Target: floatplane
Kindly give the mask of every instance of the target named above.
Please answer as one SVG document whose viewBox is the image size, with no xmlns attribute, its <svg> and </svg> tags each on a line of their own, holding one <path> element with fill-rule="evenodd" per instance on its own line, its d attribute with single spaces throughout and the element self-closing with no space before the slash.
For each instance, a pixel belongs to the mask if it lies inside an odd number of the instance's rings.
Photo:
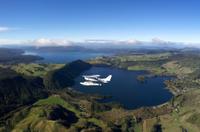
<svg viewBox="0 0 200 132">
<path fill-rule="evenodd" d="M 111 81 L 112 77 L 112 75 L 110 75 L 105 78 L 100 78 L 100 75 L 83 75 L 82 77 L 86 80 L 84 82 L 80 82 L 81 85 L 88 86 L 102 86 L 102 83 L 107 83 Z"/>
<path fill-rule="evenodd" d="M 90 81 L 86 81 L 84 82 L 80 82 L 81 85 L 88 86 L 101 86 L 103 84 L 91 82 Z"/>
</svg>

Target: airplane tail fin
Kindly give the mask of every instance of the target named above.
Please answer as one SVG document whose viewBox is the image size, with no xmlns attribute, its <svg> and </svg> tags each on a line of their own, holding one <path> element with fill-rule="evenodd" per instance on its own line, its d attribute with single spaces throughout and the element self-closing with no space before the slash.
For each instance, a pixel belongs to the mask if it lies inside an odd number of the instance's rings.
<svg viewBox="0 0 200 132">
<path fill-rule="evenodd" d="M 112 75 L 110 75 L 104 79 L 107 81 L 111 81 Z"/>
</svg>

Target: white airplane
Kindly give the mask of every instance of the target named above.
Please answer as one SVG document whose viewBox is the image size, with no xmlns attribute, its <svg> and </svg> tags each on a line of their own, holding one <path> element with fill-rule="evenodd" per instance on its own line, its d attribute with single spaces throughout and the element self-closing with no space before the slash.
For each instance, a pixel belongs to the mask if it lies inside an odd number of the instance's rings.
<svg viewBox="0 0 200 132">
<path fill-rule="evenodd" d="M 101 86 L 102 84 L 92 82 L 88 81 L 84 81 L 86 82 L 80 82 L 81 85 L 88 86 Z"/>
<path fill-rule="evenodd" d="M 102 83 L 109 83 L 107 82 L 111 81 L 112 77 L 112 75 L 110 75 L 105 78 L 99 78 L 100 75 L 83 75 L 83 77 L 85 80 L 85 82 L 80 82 L 81 85 L 88 86 L 102 86 L 101 82 Z M 99 82 L 101 83 L 96 83 Z"/>
<path fill-rule="evenodd" d="M 96 78 L 88 77 L 84 76 L 84 79 L 87 81 L 97 82 L 97 79 Z"/>
<path fill-rule="evenodd" d="M 109 77 L 103 78 L 98 78 L 98 81 L 101 81 L 103 83 L 109 83 L 107 82 L 111 81 L 112 77 L 112 75 L 107 76 Z"/>
<path fill-rule="evenodd" d="M 100 77 L 100 75 L 83 75 L 83 77 L 96 78 Z"/>
</svg>

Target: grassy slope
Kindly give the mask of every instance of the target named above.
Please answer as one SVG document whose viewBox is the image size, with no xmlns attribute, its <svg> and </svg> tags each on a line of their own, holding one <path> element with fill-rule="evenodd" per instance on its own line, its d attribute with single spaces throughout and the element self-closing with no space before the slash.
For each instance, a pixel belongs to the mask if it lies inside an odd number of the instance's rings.
<svg viewBox="0 0 200 132">
<path fill-rule="evenodd" d="M 180 76 L 187 75 L 194 72 L 198 67 L 197 58 L 195 57 L 192 58 L 188 56 L 180 57 L 175 57 L 178 56 L 168 52 L 164 52 L 166 53 L 147 54 L 137 55 L 127 55 L 117 56 L 109 58 L 101 58 L 101 57 L 90 61 L 90 63 L 95 64 L 99 64 L 103 63 L 114 66 L 124 68 L 130 70 L 134 70 L 136 71 L 141 70 L 145 70 L 149 71 L 154 74 L 159 74 L 157 75 L 164 74 L 175 75 Z M 195 62 L 195 63 L 192 62 L 196 61 Z"/>
<path fill-rule="evenodd" d="M 76 113 L 77 117 L 78 116 L 80 115 L 80 111 L 79 111 L 76 109 L 71 105 L 61 98 L 60 99 L 59 95 L 53 95 L 55 96 L 51 96 L 46 99 L 42 99 L 38 101 L 34 104 L 34 106 L 51 105 L 58 104 L 71 111 L 75 113 Z"/>
<path fill-rule="evenodd" d="M 101 58 L 101 57 L 90 61 L 91 64 L 105 64 L 113 66 L 130 70 L 147 70 L 155 74 L 160 74 L 165 72 L 165 68 L 164 70 L 161 65 L 162 65 L 162 61 L 164 61 L 168 59 L 172 54 L 168 52 L 164 53 L 152 54 L 132 55 L 127 55 L 117 56 L 110 58 Z"/>
<path fill-rule="evenodd" d="M 31 131 L 46 131 L 53 132 L 57 130 L 62 132 L 66 131 L 65 127 L 61 125 L 54 121 L 48 120 L 42 116 L 46 113 L 44 113 L 44 109 L 43 109 L 40 107 L 34 107 L 36 108 L 32 108 L 27 116 L 22 120 L 18 123 L 17 124 L 12 131 L 15 132 L 26 131 L 30 130 Z"/>
<path fill-rule="evenodd" d="M 144 58 L 140 57 L 143 59 L 137 59 L 134 61 L 156 61 L 154 62 L 158 61 L 165 60 L 164 63 L 158 64 L 153 64 L 147 65 L 146 63 L 137 65 L 129 66 L 128 65 L 128 70 L 145 70 L 149 71 L 154 74 L 164 74 L 175 75 L 180 77 L 187 76 L 189 74 L 194 72 L 194 69 L 190 68 L 192 66 L 184 65 L 184 63 L 179 63 L 180 60 L 175 60 L 177 61 L 172 60 L 168 60 L 168 58 L 172 56 L 168 53 L 163 53 L 165 56 L 158 54 L 153 57 L 150 57 L 153 55 L 146 55 L 142 57 Z M 131 59 L 131 57 L 130 56 L 128 61 L 131 61 L 135 59 Z M 135 56 L 132 56 L 132 58 L 135 58 Z M 149 59 L 150 58 L 152 59 Z"/>
<path fill-rule="evenodd" d="M 82 114 L 80 110 L 78 110 L 64 100 L 57 96 L 52 96 L 47 99 L 40 100 L 36 103 L 33 105 L 38 105 L 53 104 L 58 104 L 75 113 L 77 117 L 79 117 L 82 121 L 86 121 L 91 122 L 102 128 L 106 128 L 107 126 L 104 122 L 95 118 L 91 118 L 85 119 L 81 117 L 81 113 Z"/>
<path fill-rule="evenodd" d="M 114 124 L 118 124 L 117 126 L 119 126 L 123 128 L 121 129 L 127 130 L 127 123 L 130 124 L 125 120 L 129 117 L 131 117 L 131 119 L 135 119 L 134 113 L 121 109 L 114 109 L 110 111 L 106 112 L 101 112 L 95 113 L 96 116 L 87 117 L 83 116 L 84 112 L 84 111 L 81 110 L 68 103 L 58 95 L 53 95 L 46 99 L 42 99 L 32 105 L 28 113 L 22 119 L 18 120 L 13 129 L 13 132 L 23 131 L 27 130 L 36 131 L 42 131 L 46 132 L 46 131 L 50 132 L 57 131 L 63 132 L 61 131 L 73 131 L 76 129 L 87 129 L 87 127 L 88 123 L 92 123 L 94 126 L 98 126 L 99 127 L 104 131 L 111 131 L 111 126 L 115 126 Z M 49 120 L 44 116 L 47 111 L 49 111 L 47 107 L 50 105 L 60 105 L 66 109 L 73 112 L 79 118 L 78 122 L 71 125 L 70 128 L 67 128 L 62 125 L 56 121 Z M 142 130 L 142 124 L 140 123 L 134 123 L 133 127 L 132 125 L 131 127 L 137 132 L 141 132 Z M 113 124 L 110 126 L 109 124 Z"/>
<path fill-rule="evenodd" d="M 60 97 L 57 95 L 53 95 L 55 96 L 50 96 L 50 97 L 46 99 L 42 99 L 35 103 L 31 109 L 28 115 L 22 120 L 15 125 L 13 132 L 16 132 L 24 130 L 28 130 L 30 128 L 33 132 L 33 130 L 46 131 L 65 131 L 73 129 L 73 127 L 79 127 L 79 124 L 81 124 L 81 122 L 90 122 L 104 129 L 106 129 L 107 125 L 102 121 L 95 118 L 83 118 L 81 114 L 82 114 L 80 110 L 77 109 L 73 106 L 68 103 Z M 74 112 L 79 119 L 79 123 L 78 121 L 77 123 L 72 125 L 71 128 L 67 128 L 63 126 L 55 121 L 53 121 L 46 119 L 43 115 L 45 114 L 44 109 L 45 111 L 45 106 L 47 106 L 48 105 L 60 105 L 70 111 Z"/>
<path fill-rule="evenodd" d="M 158 123 L 162 125 L 163 131 L 164 132 L 170 132 L 174 131 L 178 132 L 182 132 L 182 129 L 184 129 L 190 132 L 196 132 L 200 131 L 200 102 L 199 104 L 200 96 L 200 90 L 198 89 L 196 90 L 192 90 L 186 93 L 185 94 L 175 98 L 174 101 L 174 110 L 171 114 L 167 114 L 159 117 L 159 119 L 155 118 L 149 119 L 144 121 L 143 128 L 145 131 L 146 132 L 150 132 L 154 124 Z"/>
<path fill-rule="evenodd" d="M 131 61 L 153 61 L 164 60 L 168 58 L 170 55 L 171 57 L 171 53 L 167 52 L 166 53 L 152 54 L 135 55 L 129 55 L 119 56 L 116 58 L 122 62 Z"/>
<path fill-rule="evenodd" d="M 38 64 L 34 63 L 26 64 L 20 63 L 22 64 L 17 64 L 12 66 L 11 69 L 12 69 L 18 73 L 29 76 L 35 76 L 44 77 L 47 73 L 47 72 L 57 69 L 61 68 L 65 65 L 63 64 Z"/>
<path fill-rule="evenodd" d="M 174 75 L 178 75 L 180 77 L 186 76 L 191 73 L 195 71 L 189 67 L 183 66 L 177 63 L 179 62 L 175 61 L 170 61 L 162 65 L 163 67 L 164 68 L 165 68 L 168 73 Z"/>
</svg>

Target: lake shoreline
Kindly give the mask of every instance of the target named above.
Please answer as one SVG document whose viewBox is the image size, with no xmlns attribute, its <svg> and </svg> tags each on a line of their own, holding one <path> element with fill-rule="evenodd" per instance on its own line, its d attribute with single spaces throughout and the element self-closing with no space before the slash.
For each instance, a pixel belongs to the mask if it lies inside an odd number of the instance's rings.
<svg viewBox="0 0 200 132">
<path fill-rule="evenodd" d="M 149 85 L 154 82 L 156 85 L 157 83 L 152 80 L 156 79 L 158 80 L 160 79 L 164 77 L 165 76 L 156 76 L 158 77 L 153 76 L 149 77 L 149 83 L 145 84 L 143 84 L 140 82 L 136 80 L 137 75 L 148 75 L 148 72 L 144 71 L 131 71 L 124 69 L 114 67 L 106 66 L 107 65 L 95 66 L 93 65 L 92 67 L 89 71 L 88 69 L 89 73 L 85 72 L 81 73 L 84 75 L 86 74 L 90 75 L 91 73 L 96 74 L 100 74 L 90 70 L 93 68 L 96 68 L 100 70 L 100 71 L 105 68 L 105 69 L 109 70 L 107 72 L 105 71 L 101 74 L 100 75 L 106 76 L 105 73 L 110 74 L 109 72 L 113 70 L 116 70 L 112 72 L 116 74 L 115 72 L 119 71 L 123 73 L 124 73 L 124 75 L 117 75 L 120 76 L 127 76 L 126 74 L 130 74 L 128 75 L 129 77 L 132 73 L 135 77 L 133 78 L 131 77 L 127 80 L 129 80 L 127 83 L 131 81 L 132 79 L 136 81 L 133 82 L 137 84 L 137 86 L 135 87 L 134 85 L 134 88 L 128 88 L 131 90 L 131 89 L 135 89 L 138 90 L 135 88 L 141 85 L 143 88 L 144 86 L 148 92 L 150 90 L 147 85 Z M 85 91 L 91 92 L 92 90 L 94 94 L 95 92 L 95 90 L 100 91 L 103 89 L 106 91 L 113 89 L 109 92 L 116 91 L 115 86 L 107 86 L 106 85 L 104 89 L 104 86 L 100 88 L 93 87 L 87 88 L 88 87 L 80 88 L 83 87 L 79 85 L 79 82 L 82 80 L 80 80 L 76 81 L 77 84 L 73 86 L 71 86 L 75 88 L 75 90 L 80 91 L 84 93 L 88 93 Z M 104 102 L 118 102 L 124 106 L 123 108 L 132 110 L 140 108 L 140 106 L 135 107 L 132 107 L 132 108 L 128 106 L 128 107 L 123 103 L 118 100 L 119 101 L 117 101 L 112 97 L 115 97 L 115 96 L 109 94 L 105 94 L 106 92 L 100 92 L 103 98 L 101 99 L 106 101 L 102 101 Z M 162 89 L 164 90 L 165 88 L 164 83 L 163 81 L 158 84 L 163 87 Z M 173 96 L 171 96 L 168 100 L 161 103 L 157 103 L 156 105 L 158 105 L 165 103 L 170 100 Z M 144 105 L 146 107 L 147 107 L 156 106 L 154 105 L 150 105 L 150 104 L 148 105 Z M 127 98 L 126 97 L 119 95 L 117 97 L 120 98 Z M 82 79 L 82 76 L 80 76 L 79 79 Z M 124 88 L 123 92 L 127 91 Z M 130 96 L 131 97 L 130 93 L 126 93 Z M 144 90 L 140 88 L 141 90 L 138 89 L 139 91 Z M 136 98 L 141 98 L 142 100 L 142 97 L 138 97 Z M 117 82 L 119 86 L 120 83 L 118 82 Z M 134 92 L 132 90 L 132 94 L 133 93 L 136 93 Z M 168 75 L 166 79 L 169 77 Z M 107 88 L 106 87 L 109 87 L 109 89 Z M 143 106 L 142 104 L 141 107 L 143 107 Z M 132 96 L 133 98 L 134 94 Z M 124 83 L 123 81 L 123 83 L 122 86 Z M 78 86 L 78 90 L 77 88 Z M 115 87 L 113 88 L 111 87 Z M 159 89 L 158 87 L 157 89 Z M 137 96 L 139 96 L 138 94 Z M 105 95 L 106 97 L 105 99 Z M 115 81 L 116 83 L 116 80 Z M 107 98 L 108 97 L 110 98 Z"/>
<path fill-rule="evenodd" d="M 131 70 L 130 70 L 120 67 L 113 66 L 105 64 L 93 64 L 94 67 L 104 67 L 111 68 L 115 68 L 126 71 L 133 71 Z M 145 70 L 135 70 L 138 72 L 145 72 L 144 76 L 148 78 L 151 78 L 159 76 L 157 75 L 155 75 L 150 72 L 151 71 Z M 174 97 L 175 94 L 174 93 L 170 88 L 166 87 L 173 95 Z M 159 75 L 160 78 L 161 77 L 171 77 L 168 75 Z M 86 62 L 90 62 L 91 59 L 87 60 L 86 61 Z M 37 63 L 43 63 L 45 62 L 40 62 L 40 61 Z M 154 107 L 152 106 L 145 106 L 148 107 Z M 110 95 L 109 96 L 109 98 L 112 98 Z M 104 95 L 103 99 L 105 99 L 105 97 Z M 123 107 L 123 108 L 127 109 L 128 108 Z M 137 109 L 139 108 L 135 108 L 133 109 Z M 42 59 L 45 60 L 45 58 Z M 108 96 L 106 97 L 107 99 L 108 97 Z M 161 105 L 163 104 L 158 104 Z"/>
</svg>

